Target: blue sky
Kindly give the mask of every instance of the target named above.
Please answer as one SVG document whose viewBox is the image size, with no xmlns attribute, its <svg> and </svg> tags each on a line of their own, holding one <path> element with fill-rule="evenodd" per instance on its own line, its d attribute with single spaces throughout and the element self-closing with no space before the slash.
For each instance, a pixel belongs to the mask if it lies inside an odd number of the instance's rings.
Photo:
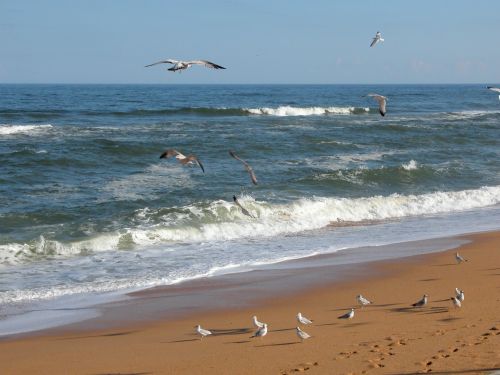
<svg viewBox="0 0 500 375">
<path fill-rule="evenodd" d="M 54 0 L 0 0 L 0 83 L 491 83 L 500 82 L 500 0 L 452 1 L 420 0 L 416 1 L 292 0 L 163 1 L 99 0 L 72 1 Z M 144 65 L 166 58 L 191 59 L 207 59 L 227 67 L 223 72 L 195 67 L 180 74 L 166 71 L 167 66 L 144 67 Z M 369 48 L 370 40 L 379 29 L 386 41 L 375 48 Z"/>
</svg>

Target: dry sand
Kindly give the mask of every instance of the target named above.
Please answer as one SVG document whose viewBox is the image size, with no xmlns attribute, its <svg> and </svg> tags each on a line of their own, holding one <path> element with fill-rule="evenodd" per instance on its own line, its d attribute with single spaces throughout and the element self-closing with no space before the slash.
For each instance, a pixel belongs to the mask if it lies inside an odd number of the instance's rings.
<svg viewBox="0 0 500 375">
<path fill-rule="evenodd" d="M 455 263 L 454 250 L 396 260 L 370 263 L 370 274 L 358 281 L 337 282 L 262 303 L 253 307 L 194 314 L 184 319 L 128 324 L 116 329 L 52 333 L 24 338 L 9 338 L 0 342 L 0 374 L 292 374 L 304 372 L 310 374 L 409 374 L 430 372 L 434 374 L 484 374 L 500 368 L 500 231 L 466 236 L 473 241 L 457 250 L 470 261 L 459 265 Z M 301 344 L 295 334 L 296 314 L 300 311 L 315 322 L 310 326 L 301 327 L 313 337 Z M 356 305 L 355 296 L 360 293 L 374 301 L 374 305 L 356 309 L 355 318 L 348 321 L 336 318 Z M 254 314 L 269 324 L 269 333 L 265 338 L 252 339 L 251 318 Z M 461 309 L 454 309 L 449 297 L 454 295 L 455 286 L 465 290 L 465 300 Z M 194 333 L 194 325 L 199 324 L 215 333 L 201 341 Z M 425 292 L 430 296 L 428 305 L 422 308 L 411 308 L 411 304 L 419 299 Z"/>
</svg>

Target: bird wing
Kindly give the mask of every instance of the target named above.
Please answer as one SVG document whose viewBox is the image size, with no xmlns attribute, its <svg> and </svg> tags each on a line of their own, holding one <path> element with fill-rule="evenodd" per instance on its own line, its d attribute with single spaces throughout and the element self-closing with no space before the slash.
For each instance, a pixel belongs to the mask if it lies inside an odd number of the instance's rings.
<svg viewBox="0 0 500 375">
<path fill-rule="evenodd" d="M 249 174 L 253 184 L 257 185 L 257 179 L 252 167 L 245 161 L 242 159 L 237 155 L 236 155 L 234 151 L 230 150 L 229 153 L 232 157 L 239 161 L 243 163 L 245 168 Z"/>
<path fill-rule="evenodd" d="M 166 149 L 160 156 L 160 158 L 169 158 L 173 156 L 182 155 L 177 150 L 173 149 Z"/>
<path fill-rule="evenodd" d="M 189 61 L 185 62 L 188 64 L 197 65 L 202 65 L 208 68 L 219 69 L 226 69 L 226 68 L 211 62 L 206 60 L 191 60 L 193 61 Z"/>
<path fill-rule="evenodd" d="M 376 94 L 368 94 L 368 96 L 372 97 L 378 102 L 379 106 L 379 112 L 380 112 L 382 116 L 384 116 L 386 112 L 386 104 L 387 98 L 384 96 Z"/>
<path fill-rule="evenodd" d="M 380 37 L 375 36 L 377 37 L 374 37 L 370 45 L 370 47 L 372 47 L 378 42 L 379 38 Z"/>
<path fill-rule="evenodd" d="M 146 67 L 148 67 L 156 65 L 165 63 L 172 64 L 176 64 L 180 61 L 177 60 L 169 59 L 165 60 L 164 60 L 153 63 L 145 66 Z"/>
<path fill-rule="evenodd" d="M 204 168 L 202 164 L 199 160 L 195 155 L 188 155 L 188 156 L 184 158 L 179 160 L 181 163 L 182 164 L 184 165 L 190 162 L 195 162 L 199 167 L 200 165 L 200 167 L 204 174 L 205 172 Z"/>
<path fill-rule="evenodd" d="M 487 90 L 488 89 L 495 92 L 500 92 L 500 88 L 493 87 L 491 86 L 487 86 Z"/>
<path fill-rule="evenodd" d="M 211 335 L 212 333 L 213 332 L 200 328 L 199 330 L 200 334 L 207 335 Z"/>
</svg>

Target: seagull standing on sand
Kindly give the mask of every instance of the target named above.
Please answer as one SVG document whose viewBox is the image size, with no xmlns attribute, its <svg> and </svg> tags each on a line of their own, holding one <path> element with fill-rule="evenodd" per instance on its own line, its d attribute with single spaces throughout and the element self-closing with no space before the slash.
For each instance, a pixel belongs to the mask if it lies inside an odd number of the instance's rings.
<svg viewBox="0 0 500 375">
<path fill-rule="evenodd" d="M 378 102 L 379 106 L 379 113 L 383 116 L 385 116 L 386 112 L 386 103 L 388 99 L 384 96 L 378 94 L 372 93 L 367 95 L 371 97 L 372 97 Z"/>
<path fill-rule="evenodd" d="M 267 325 L 265 322 L 262 327 L 257 330 L 254 335 L 249 338 L 259 337 L 263 338 L 266 334 L 267 336 L 268 328 L 267 330 Z"/>
<path fill-rule="evenodd" d="M 171 59 L 167 59 L 150 64 L 144 67 L 149 67 L 160 64 L 173 64 L 173 66 L 167 70 L 175 72 L 178 71 L 180 72 L 189 68 L 193 65 L 202 65 L 208 68 L 217 69 L 226 69 L 226 68 L 206 60 L 198 60 L 184 61 Z"/>
<path fill-rule="evenodd" d="M 229 153 L 232 157 L 241 162 L 242 162 L 245 168 L 249 174 L 252 182 L 255 185 L 257 185 L 257 179 L 254 172 L 252 168 L 248 163 L 237 156 L 234 151 L 230 150 Z"/>
<path fill-rule="evenodd" d="M 352 319 L 354 317 L 354 313 L 355 309 L 353 308 L 351 308 L 351 310 L 345 314 L 342 315 L 337 318 L 339 319 Z"/>
<path fill-rule="evenodd" d="M 212 332 L 208 330 L 203 329 L 200 325 L 197 325 L 196 327 L 196 331 L 200 336 L 200 340 L 202 340 L 204 336 L 212 335 Z"/>
<path fill-rule="evenodd" d="M 187 156 L 186 156 L 174 149 L 169 149 L 165 151 L 160 155 L 160 159 L 165 158 L 169 158 L 173 156 L 183 165 L 196 163 L 202 170 L 204 174 L 205 173 L 204 168 L 202 164 L 196 156 L 191 154 Z"/>
<path fill-rule="evenodd" d="M 461 302 L 465 301 L 464 300 L 464 291 L 459 289 L 460 288 L 455 288 L 456 294 L 456 298 Z"/>
<path fill-rule="evenodd" d="M 487 90 L 488 89 L 492 91 L 496 92 L 500 94 L 500 89 L 500 88 L 493 87 L 491 86 L 487 86 Z M 499 96 L 499 101 L 500 99 L 500 95 Z"/>
<path fill-rule="evenodd" d="M 234 194 L 233 196 L 233 200 L 236 205 L 242 210 L 242 213 L 249 217 L 254 218 L 254 216 L 250 214 L 250 212 L 243 207 L 239 202 L 236 196 Z"/>
<path fill-rule="evenodd" d="M 451 297 L 451 299 L 455 308 L 461 308 L 461 301 L 456 297 Z"/>
<path fill-rule="evenodd" d="M 305 325 L 312 324 L 312 320 L 309 319 L 303 316 L 302 315 L 300 311 L 297 315 L 297 321 L 300 323 Z"/>
<path fill-rule="evenodd" d="M 311 337 L 309 334 L 303 331 L 298 327 L 296 327 L 296 333 L 299 338 L 301 341 L 302 342 L 307 339 Z"/>
<path fill-rule="evenodd" d="M 252 321 L 253 319 L 253 325 L 257 328 L 263 328 L 265 323 L 258 321 L 256 316 L 253 316 Z"/>
<path fill-rule="evenodd" d="M 464 258 L 457 252 L 456 251 L 455 258 L 458 264 L 459 264 L 463 262 L 467 262 L 468 260 Z"/>
<path fill-rule="evenodd" d="M 357 301 L 362 307 L 366 305 L 372 304 L 372 302 L 361 295 L 358 295 L 356 298 Z"/>
<path fill-rule="evenodd" d="M 378 30 L 370 45 L 370 47 L 374 47 L 377 43 L 382 42 L 384 42 L 384 40 L 381 36 L 381 34 Z"/>
<path fill-rule="evenodd" d="M 428 301 L 428 295 L 424 294 L 424 296 L 420 300 L 415 303 L 412 304 L 413 307 L 422 307 L 426 305 Z"/>
</svg>

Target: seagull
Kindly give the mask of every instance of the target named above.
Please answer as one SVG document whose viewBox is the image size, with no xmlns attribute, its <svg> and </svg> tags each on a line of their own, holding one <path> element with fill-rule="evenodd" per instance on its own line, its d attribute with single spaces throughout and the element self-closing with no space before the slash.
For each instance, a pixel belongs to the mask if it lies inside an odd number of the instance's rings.
<svg viewBox="0 0 500 375">
<path fill-rule="evenodd" d="M 239 202 L 236 196 L 234 194 L 233 196 L 233 200 L 236 205 L 240 208 L 241 208 L 243 214 L 244 214 L 252 218 L 254 218 L 255 217 L 251 215 L 249 211 L 244 208 Z"/>
<path fill-rule="evenodd" d="M 418 301 L 415 303 L 411 305 L 414 307 L 422 307 L 426 305 L 428 301 L 428 295 L 424 294 L 422 298 Z"/>
<path fill-rule="evenodd" d="M 384 42 L 384 40 L 381 36 L 381 34 L 378 30 L 370 45 L 370 47 L 374 47 L 378 42 Z"/>
<path fill-rule="evenodd" d="M 256 316 L 253 316 L 253 323 L 256 328 L 263 328 L 265 323 L 263 323 L 259 321 L 258 321 Z"/>
<path fill-rule="evenodd" d="M 458 264 L 459 264 L 463 262 L 467 262 L 468 260 L 464 258 L 457 252 L 456 251 L 455 258 Z"/>
<path fill-rule="evenodd" d="M 265 322 L 262 327 L 257 330 L 254 335 L 249 338 L 259 337 L 263 337 L 268 334 L 266 333 L 268 332 L 267 325 Z"/>
<path fill-rule="evenodd" d="M 461 306 L 461 301 L 456 297 L 451 297 L 451 299 L 455 308 L 460 308 Z"/>
<path fill-rule="evenodd" d="M 487 90 L 488 89 L 495 92 L 500 93 L 500 88 L 493 87 L 491 86 L 487 86 Z M 499 101 L 500 99 L 500 94 L 499 96 Z"/>
<path fill-rule="evenodd" d="M 373 93 L 367 95 L 371 97 L 372 97 L 378 102 L 379 106 L 379 113 L 383 116 L 385 116 L 386 112 L 386 102 L 389 100 L 384 96 L 383 96 Z"/>
<path fill-rule="evenodd" d="M 212 335 L 212 332 L 208 330 L 203 329 L 200 325 L 198 325 L 194 328 L 196 328 L 196 332 L 200 335 L 201 338 L 199 339 L 202 340 L 204 336 Z"/>
<path fill-rule="evenodd" d="M 203 173 L 205 173 L 204 168 L 202 164 L 196 156 L 191 154 L 187 156 L 186 156 L 174 149 L 167 149 L 160 155 L 160 159 L 165 158 L 169 158 L 173 156 L 183 165 L 196 163 L 202 169 Z"/>
<path fill-rule="evenodd" d="M 352 319 L 354 316 L 354 308 L 351 308 L 351 310 L 343 315 L 339 316 L 338 319 Z"/>
<path fill-rule="evenodd" d="M 301 343 L 302 342 L 307 339 L 311 337 L 309 334 L 303 331 L 298 327 L 296 327 L 296 332 L 297 336 L 301 339 Z"/>
<path fill-rule="evenodd" d="M 356 299 L 361 306 L 364 306 L 370 304 L 374 303 L 372 302 L 361 295 L 358 295 L 356 298 Z"/>
<path fill-rule="evenodd" d="M 297 321 L 300 323 L 305 325 L 312 324 L 312 320 L 309 319 L 305 317 L 299 312 L 297 315 Z"/>
<path fill-rule="evenodd" d="M 257 185 L 257 179 L 254 173 L 252 168 L 248 163 L 237 156 L 234 151 L 230 150 L 229 153 L 232 157 L 241 162 L 242 162 L 245 168 L 249 174 L 252 182 L 255 185 Z"/>
<path fill-rule="evenodd" d="M 457 288 L 455 288 L 456 294 L 456 298 L 461 302 L 465 301 L 464 300 L 464 291 Z"/>
<path fill-rule="evenodd" d="M 185 70 L 189 68 L 193 65 L 202 65 L 208 68 L 219 69 L 226 69 L 226 68 L 206 60 L 198 60 L 184 61 L 171 59 L 167 59 L 150 64 L 144 67 L 149 67 L 160 64 L 173 64 L 172 68 L 167 69 L 172 72 Z"/>
</svg>

